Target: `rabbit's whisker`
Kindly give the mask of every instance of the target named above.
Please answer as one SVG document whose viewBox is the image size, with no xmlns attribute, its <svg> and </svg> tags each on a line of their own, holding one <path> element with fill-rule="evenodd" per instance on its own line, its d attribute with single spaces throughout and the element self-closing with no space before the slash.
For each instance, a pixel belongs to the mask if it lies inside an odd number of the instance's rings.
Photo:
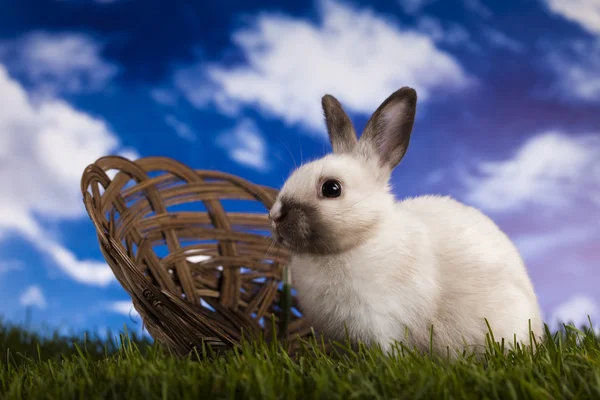
<svg viewBox="0 0 600 400">
<path fill-rule="evenodd" d="M 355 205 L 371 196 L 376 193 L 381 191 L 379 190 L 381 189 L 378 189 L 374 191 L 368 195 L 352 204 L 351 207 L 355 206 Z"/>
<path fill-rule="evenodd" d="M 290 155 L 294 163 L 294 168 L 298 168 L 297 162 L 296 161 L 289 147 L 282 139 L 277 136 L 277 138 L 284 146 Z"/>
<path fill-rule="evenodd" d="M 276 154 L 273 154 L 277 159 L 284 163 L 291 169 L 293 168 L 291 164 Z M 282 178 L 284 178 L 283 176 L 282 174 Z"/>
</svg>

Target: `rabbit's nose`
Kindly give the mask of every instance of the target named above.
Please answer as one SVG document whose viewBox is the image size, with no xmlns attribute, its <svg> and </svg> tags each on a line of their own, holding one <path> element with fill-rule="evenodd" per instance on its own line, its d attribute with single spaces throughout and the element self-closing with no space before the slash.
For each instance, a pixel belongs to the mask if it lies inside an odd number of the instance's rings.
<svg viewBox="0 0 600 400">
<path fill-rule="evenodd" d="M 277 212 L 269 212 L 269 217 L 273 222 L 278 223 L 283 219 L 284 215 L 279 211 Z"/>
<path fill-rule="evenodd" d="M 278 223 L 282 221 L 286 214 L 279 203 L 276 203 L 269 212 L 268 215 L 270 220 L 275 223 Z"/>
</svg>

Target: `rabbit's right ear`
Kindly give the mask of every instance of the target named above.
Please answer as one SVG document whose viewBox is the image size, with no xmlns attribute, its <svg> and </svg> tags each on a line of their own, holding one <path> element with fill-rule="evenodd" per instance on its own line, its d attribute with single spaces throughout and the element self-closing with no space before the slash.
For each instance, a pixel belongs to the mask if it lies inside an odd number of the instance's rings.
<svg viewBox="0 0 600 400">
<path fill-rule="evenodd" d="M 343 109 L 342 104 L 333 96 L 328 94 L 322 97 L 322 104 L 328 132 L 334 153 L 348 153 L 352 152 L 358 143 L 358 139 L 352 123 L 350 119 Z"/>
<path fill-rule="evenodd" d="M 380 166 L 389 172 L 399 164 L 407 151 L 415 118 L 416 111 L 417 95 L 415 89 L 404 87 L 395 92 L 386 99 L 373 114 L 367 123 L 359 142 L 360 152 L 368 157 L 373 155 L 379 159 Z"/>
</svg>

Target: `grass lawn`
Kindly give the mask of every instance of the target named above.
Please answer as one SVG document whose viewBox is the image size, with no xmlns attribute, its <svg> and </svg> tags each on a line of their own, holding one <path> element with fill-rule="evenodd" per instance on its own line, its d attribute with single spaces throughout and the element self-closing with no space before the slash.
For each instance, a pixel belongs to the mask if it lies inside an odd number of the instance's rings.
<svg viewBox="0 0 600 400">
<path fill-rule="evenodd" d="M 406 351 L 403 356 L 386 357 L 376 350 L 362 349 L 332 358 L 310 346 L 295 362 L 277 348 L 262 344 L 244 345 L 242 349 L 220 357 L 213 358 L 200 354 L 183 360 L 172 357 L 140 338 L 124 338 L 123 342 L 54 337 L 45 339 L 15 326 L 0 326 L 0 399 L 210 399 L 239 398 L 268 399 L 365 399 L 370 398 L 403 399 L 470 398 L 503 399 L 600 399 L 600 340 L 589 331 L 583 332 L 571 328 L 537 345 L 534 353 L 529 348 L 503 356 L 496 346 L 490 345 L 486 359 L 478 362 L 466 359 L 450 362 L 416 354 Z"/>
</svg>

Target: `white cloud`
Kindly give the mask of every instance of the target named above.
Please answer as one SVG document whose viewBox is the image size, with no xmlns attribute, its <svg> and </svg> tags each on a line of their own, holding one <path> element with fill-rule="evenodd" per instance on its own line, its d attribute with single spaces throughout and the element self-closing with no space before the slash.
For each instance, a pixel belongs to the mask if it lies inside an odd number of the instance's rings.
<svg viewBox="0 0 600 400">
<path fill-rule="evenodd" d="M 111 269 L 104 261 L 82 260 L 78 260 L 72 252 L 52 240 L 46 240 L 38 237 L 36 245 L 47 254 L 58 268 L 65 274 L 76 281 L 83 284 L 99 286 L 106 286 L 115 281 L 115 277 Z"/>
<path fill-rule="evenodd" d="M 40 309 L 44 309 L 48 306 L 44 295 L 41 289 L 37 285 L 32 285 L 27 288 L 21 295 L 19 300 L 21 305 L 25 307 L 35 307 Z"/>
<path fill-rule="evenodd" d="M 47 94 L 66 93 L 95 92 L 104 89 L 119 71 L 118 67 L 102 59 L 100 54 L 103 46 L 88 36 L 78 33 L 53 33 L 42 31 L 36 31 L 25 35 L 13 41 L 7 41 L 0 44 L 0 58 L 11 71 L 18 74 L 23 74 L 35 87 L 37 91 Z"/>
<path fill-rule="evenodd" d="M 0 154 L 3 166 L 0 170 L 0 180 L 3 190 L 0 198 L 1 210 L 0 226 L 8 226 L 31 232 L 31 228 L 26 221 L 32 218 L 34 212 L 49 218 L 72 218 L 84 215 L 79 186 L 81 175 L 86 166 L 100 157 L 119 149 L 119 141 L 103 121 L 76 110 L 61 100 L 46 101 L 39 104 L 32 104 L 27 94 L 17 82 L 11 79 L 0 65 L 0 129 L 3 133 L 0 138 Z"/>
<path fill-rule="evenodd" d="M 464 3 L 465 8 L 476 13 L 480 16 L 484 18 L 488 18 L 492 16 L 493 12 L 486 6 L 485 6 L 481 0 L 463 0 L 463 5 Z"/>
<path fill-rule="evenodd" d="M 155 88 L 150 91 L 151 97 L 156 103 L 167 106 L 173 106 L 177 104 L 177 100 L 178 94 L 174 91 L 169 89 L 161 88 Z"/>
<path fill-rule="evenodd" d="M 122 148 L 118 153 L 118 155 L 133 161 L 137 160 L 140 156 L 138 152 L 134 149 L 130 148 Z"/>
<path fill-rule="evenodd" d="M 216 141 L 217 145 L 225 149 L 232 160 L 238 163 L 263 172 L 269 170 L 269 164 L 267 158 L 267 145 L 256 125 L 253 121 L 247 119 L 243 119 L 236 125 L 234 129 L 219 136 Z"/>
<path fill-rule="evenodd" d="M 24 266 L 24 263 L 18 260 L 5 260 L 7 261 L 0 260 L 0 276 L 1 276 L 10 272 L 15 271 L 22 270 Z"/>
<path fill-rule="evenodd" d="M 487 213 L 496 213 L 501 225 L 511 237 L 526 263 L 538 290 L 552 300 L 557 297 L 556 280 L 560 280 L 562 293 L 575 293 L 586 290 L 595 277 L 597 258 L 594 251 L 600 229 L 594 218 L 600 210 L 600 137 L 599 133 L 575 134 L 558 131 L 549 131 L 530 137 L 512 154 L 501 160 L 478 162 L 475 172 L 469 171 L 459 175 L 467 190 L 463 193 L 462 200 L 481 209 Z M 584 311 L 586 304 L 576 298 L 571 302 L 557 308 L 548 323 L 556 324 L 558 318 L 572 318 L 576 324 L 581 324 Z"/>
<path fill-rule="evenodd" d="M 573 249 L 573 246 L 593 241 L 598 235 L 600 229 L 594 225 L 586 225 L 582 226 L 571 226 L 567 227 L 557 226 L 554 230 L 541 233 L 531 233 L 518 235 L 513 238 L 515 244 L 526 261 L 534 260 L 541 255 L 547 255 L 558 250 L 565 249 Z"/>
<path fill-rule="evenodd" d="M 420 12 L 424 8 L 431 3 L 435 2 L 437 0 L 399 0 L 398 2 L 401 7 L 405 13 L 410 14 L 416 14 Z"/>
<path fill-rule="evenodd" d="M 443 23 L 438 19 L 428 16 L 422 16 L 417 23 L 417 30 L 426 34 L 435 42 L 448 44 L 454 46 L 463 46 L 471 50 L 479 50 L 479 48 L 473 41 L 469 32 L 461 25 L 454 23 Z"/>
<path fill-rule="evenodd" d="M 571 135 L 558 131 L 549 131 L 533 137 L 522 145 L 511 158 L 505 160 L 482 162 L 477 167 L 477 174 L 466 173 L 461 177 L 468 190 L 465 196 L 467 201 L 488 211 L 510 211 L 529 205 L 540 205 L 548 209 L 572 206 L 578 201 L 589 199 L 600 194 L 600 135 L 592 133 L 584 135 Z"/>
<path fill-rule="evenodd" d="M 197 254 L 202 252 L 203 251 L 199 250 L 193 249 L 195 250 L 192 250 L 184 251 L 189 254 L 194 254 L 187 257 L 186 256 L 186 260 L 192 263 L 197 263 L 213 258 L 209 255 L 199 254 Z"/>
<path fill-rule="evenodd" d="M 85 167 L 103 155 L 120 153 L 135 156 L 135 151 L 121 147 L 118 139 L 110 130 L 105 122 L 75 109 L 63 101 L 49 98 L 39 102 L 33 102 L 21 85 L 11 78 L 4 67 L 0 64 L 0 161 L 0 221 L 0 238 L 8 232 L 15 232 L 30 240 L 40 250 L 52 258 L 67 275 L 83 283 L 105 285 L 109 282 L 110 269 L 105 263 L 77 260 L 72 253 L 51 239 L 51 235 L 44 232 L 38 219 L 51 220 L 74 219 L 86 216 L 80 193 L 80 179 Z"/>
<path fill-rule="evenodd" d="M 578 24 L 587 31 L 593 34 L 600 34 L 600 2 L 597 0 L 545 0 L 546 3 L 550 11 L 563 17 L 568 20 Z"/>
<path fill-rule="evenodd" d="M 168 114 L 165 118 L 165 123 L 175 131 L 180 138 L 190 141 L 194 141 L 197 137 L 196 135 L 189 125 L 181 121 L 171 114 Z"/>
<path fill-rule="evenodd" d="M 590 296 L 580 294 L 576 294 L 554 309 L 549 322 L 547 322 L 550 327 L 559 328 L 559 324 L 566 323 L 573 323 L 577 328 L 581 328 L 582 326 L 589 327 L 589 319 L 591 319 L 596 331 L 600 333 L 598 324 L 600 316 L 600 309 L 597 302 Z"/>
<path fill-rule="evenodd" d="M 466 9 L 475 13 L 484 18 L 488 18 L 492 16 L 493 12 L 480 0 L 462 0 L 462 3 L 465 8 Z M 420 12 L 423 8 L 438 0 L 399 0 L 399 3 L 404 10 L 408 14 L 416 14 Z"/>
<path fill-rule="evenodd" d="M 600 37 L 599 39 L 588 41 L 574 41 L 563 47 L 557 46 L 547 54 L 547 64 L 557 76 L 558 82 L 556 89 L 555 87 L 557 97 L 587 101 L 591 101 L 600 102 Z"/>
<path fill-rule="evenodd" d="M 129 300 L 124 301 L 116 301 L 108 305 L 108 309 L 113 312 L 121 314 L 126 316 L 139 317 L 139 313 L 135 309 L 132 302 Z"/>
<path fill-rule="evenodd" d="M 190 256 L 186 258 L 189 262 L 194 263 L 198 263 L 209 259 L 213 257 L 205 255 L 204 255 L 193 255 L 195 256 Z"/>
<path fill-rule="evenodd" d="M 596 0 L 545 0 L 548 8 L 551 12 L 579 25 L 593 36 L 589 38 L 571 41 L 564 45 L 553 43 L 549 44 L 548 54 L 546 58 L 547 64 L 557 76 L 557 84 L 551 88 L 557 98 L 571 100 L 581 100 L 591 102 L 600 102 L 600 2 Z"/>
<path fill-rule="evenodd" d="M 192 254 L 194 254 L 187 257 L 185 259 L 191 263 L 200 263 L 200 262 L 208 260 L 212 258 L 213 257 L 209 255 L 197 254 L 202 252 L 202 250 L 194 249 L 195 250 L 190 250 L 184 252 Z M 224 267 L 220 266 L 216 266 L 217 270 L 222 271 Z M 241 268 L 243 274 L 245 268 Z"/>
<path fill-rule="evenodd" d="M 248 63 L 232 67 L 214 63 L 202 63 L 177 71 L 175 75 L 175 84 L 195 106 L 205 107 L 212 102 L 224 113 L 235 114 L 244 106 L 255 107 L 268 116 L 279 118 L 289 125 L 300 125 L 312 133 L 326 135 L 323 120 L 320 99 L 326 93 L 335 94 L 350 112 L 369 114 L 390 94 L 402 86 L 412 86 L 417 89 L 421 100 L 426 101 L 433 91 L 463 89 L 474 81 L 453 56 L 437 48 L 429 36 L 414 30 L 400 29 L 397 23 L 366 8 L 359 9 L 331 0 L 324 0 L 319 3 L 319 23 L 280 14 L 260 13 L 250 27 L 236 31 L 233 35 L 233 41 Z"/>
<path fill-rule="evenodd" d="M 510 37 L 504 33 L 495 29 L 488 27 L 483 33 L 491 43 L 493 45 L 499 48 L 503 48 L 515 52 L 521 52 L 525 50 L 525 46 L 520 42 L 515 39 Z"/>
</svg>

